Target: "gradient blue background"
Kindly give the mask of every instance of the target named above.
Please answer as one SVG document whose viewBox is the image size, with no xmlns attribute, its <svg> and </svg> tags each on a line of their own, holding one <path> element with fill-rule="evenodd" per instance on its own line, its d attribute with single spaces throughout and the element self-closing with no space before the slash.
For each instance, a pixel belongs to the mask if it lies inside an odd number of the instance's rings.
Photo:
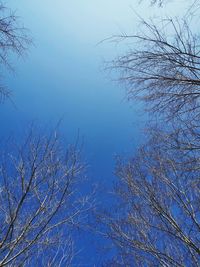
<svg viewBox="0 0 200 267">
<path fill-rule="evenodd" d="M 124 89 L 111 79 L 109 72 L 105 72 L 103 62 L 114 58 L 127 49 L 124 44 L 117 45 L 108 41 L 98 44 L 102 40 L 113 35 L 137 30 L 137 17 L 133 10 L 137 10 L 140 15 L 147 17 L 155 10 L 144 4 L 138 6 L 138 1 L 130 0 L 83 0 L 58 0 L 54 1 L 48 0 L 37 0 L 31 1 L 23 0 L 17 1 L 11 0 L 7 4 L 17 12 L 25 26 L 28 28 L 33 39 L 34 45 L 30 47 L 23 59 L 12 56 L 11 61 L 16 69 L 15 73 L 3 71 L 5 84 L 12 90 L 14 106 L 9 100 L 0 106 L 1 139 L 11 134 L 22 136 L 26 130 L 27 126 L 33 121 L 42 126 L 54 127 L 60 119 L 63 119 L 59 130 L 68 142 L 74 142 L 78 132 L 84 137 L 84 156 L 89 166 L 88 175 L 92 182 L 99 182 L 109 187 L 113 179 L 114 159 L 115 154 L 128 155 L 132 153 L 140 140 L 140 131 L 144 118 L 141 111 L 137 111 L 136 104 L 126 102 Z M 98 260 L 88 243 L 85 249 L 83 244 L 84 261 L 90 266 Z M 158 11 L 164 14 L 164 10 Z"/>
</svg>

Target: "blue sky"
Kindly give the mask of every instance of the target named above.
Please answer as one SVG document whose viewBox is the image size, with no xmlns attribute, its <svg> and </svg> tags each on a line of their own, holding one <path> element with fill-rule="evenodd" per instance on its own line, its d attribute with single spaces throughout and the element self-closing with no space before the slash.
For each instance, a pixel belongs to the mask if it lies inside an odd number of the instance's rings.
<svg viewBox="0 0 200 267">
<path fill-rule="evenodd" d="M 0 107 L 4 115 L 1 119 L 4 126 L 1 135 L 6 135 L 9 131 L 13 132 L 19 129 L 22 133 L 24 127 L 34 119 L 41 125 L 54 125 L 62 118 L 61 131 L 68 141 L 73 141 L 79 130 L 85 141 L 84 148 L 87 160 L 91 168 L 94 179 L 111 176 L 113 166 L 113 156 L 117 153 L 124 153 L 132 151 L 130 145 L 134 146 L 139 119 L 135 113 L 136 108 L 125 101 L 123 88 L 111 80 L 108 73 L 103 70 L 103 61 L 113 59 L 122 48 L 117 47 L 112 43 L 106 42 L 98 44 L 101 40 L 121 31 L 123 27 L 128 29 L 134 16 L 130 6 L 130 1 L 118 1 L 117 6 L 112 0 L 109 4 L 105 1 L 66 1 L 62 0 L 54 2 L 45 0 L 46 1 L 11 1 L 10 6 L 21 16 L 21 20 L 29 30 L 34 43 L 23 59 L 12 58 L 12 62 L 15 67 L 15 73 L 6 73 L 5 82 L 13 92 L 14 107 L 9 101 Z"/>
<path fill-rule="evenodd" d="M 121 45 L 117 46 L 113 43 L 106 41 L 98 45 L 101 40 L 122 32 L 132 32 L 137 30 L 137 17 L 133 9 L 144 17 L 153 14 L 151 8 L 144 4 L 139 5 L 137 0 L 103 0 L 99 1 L 85 0 L 59 0 L 55 1 L 47 0 L 40 0 L 31 1 L 23 0 L 17 1 L 11 0 L 8 5 L 16 11 L 24 24 L 29 30 L 34 42 L 23 59 L 12 56 L 11 60 L 16 70 L 15 73 L 5 72 L 4 79 L 8 87 L 12 89 L 14 106 L 9 100 L 0 106 L 1 117 L 0 122 L 3 126 L 1 130 L 1 139 L 12 133 L 22 136 L 29 123 L 35 121 L 41 126 L 53 127 L 62 118 L 60 129 L 62 135 L 68 142 L 73 142 L 78 132 L 84 137 L 84 154 L 89 166 L 88 173 L 93 182 L 109 183 L 113 180 L 114 158 L 115 154 L 129 155 L 140 141 L 140 128 L 143 124 L 142 112 L 137 112 L 136 103 L 127 103 L 124 98 L 124 88 L 110 78 L 109 73 L 104 71 L 103 62 L 114 58 L 120 53 L 126 50 L 126 46 Z M 171 12 L 176 9 L 171 8 Z"/>
</svg>

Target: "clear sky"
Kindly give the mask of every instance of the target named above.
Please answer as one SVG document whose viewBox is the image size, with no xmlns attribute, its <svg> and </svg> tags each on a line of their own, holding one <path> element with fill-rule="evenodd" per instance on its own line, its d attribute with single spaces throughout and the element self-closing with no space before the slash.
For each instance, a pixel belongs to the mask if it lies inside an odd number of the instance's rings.
<svg viewBox="0 0 200 267">
<path fill-rule="evenodd" d="M 13 73 L 6 73 L 4 78 L 5 82 L 13 91 L 13 99 L 14 105 L 8 101 L 0 107 L 1 116 L 0 125 L 5 125 L 1 130 L 1 139 L 12 132 L 22 134 L 29 123 L 34 120 L 40 125 L 46 125 L 53 126 L 62 118 L 60 130 L 65 139 L 73 142 L 79 130 L 84 139 L 84 151 L 85 157 L 90 167 L 88 171 L 90 177 L 94 182 L 99 181 L 107 183 L 113 179 L 114 159 L 115 154 L 130 154 L 138 143 L 140 123 L 142 119 L 141 114 L 137 113 L 135 104 L 127 103 L 124 99 L 124 89 L 111 79 L 108 72 L 103 71 L 103 62 L 114 58 L 126 48 L 106 41 L 98 45 L 101 40 L 122 32 L 132 32 L 137 30 L 137 17 L 133 9 L 143 16 L 149 16 L 152 9 L 146 5 L 138 5 L 139 1 L 133 0 L 53 0 L 19 0 L 21 1 L 11 0 L 8 5 L 16 11 L 24 25 L 28 28 L 33 39 L 34 44 L 23 59 L 11 58 L 17 72 Z"/>
<path fill-rule="evenodd" d="M 95 179 L 100 176 L 109 177 L 113 168 L 112 161 L 114 154 L 125 152 L 130 149 L 130 143 L 134 144 L 134 137 L 138 127 L 135 115 L 135 108 L 130 106 L 124 99 L 124 90 L 117 83 L 112 81 L 108 73 L 103 70 L 103 62 L 113 58 L 117 55 L 119 48 L 112 43 L 106 42 L 102 44 L 97 44 L 102 40 L 112 35 L 131 28 L 134 17 L 131 7 L 131 1 L 96 1 L 69 1 L 64 0 L 52 1 L 48 0 L 40 1 L 10 1 L 9 5 L 21 16 L 21 20 L 29 30 L 34 43 L 23 60 L 18 58 L 12 60 L 16 70 L 15 74 L 9 73 L 4 80 L 13 91 L 13 99 L 15 107 L 9 102 L 0 107 L 5 116 L 1 117 L 5 126 L 2 132 L 15 131 L 32 120 L 37 120 L 39 124 L 55 124 L 59 119 L 63 118 L 61 132 L 71 141 L 79 130 L 85 141 L 85 152 L 88 161 L 95 173 Z"/>
</svg>

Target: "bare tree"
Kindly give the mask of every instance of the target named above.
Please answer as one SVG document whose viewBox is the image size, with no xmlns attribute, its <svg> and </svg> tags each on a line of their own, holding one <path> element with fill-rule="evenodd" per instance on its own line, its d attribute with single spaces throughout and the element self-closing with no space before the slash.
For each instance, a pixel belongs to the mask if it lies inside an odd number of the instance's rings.
<svg viewBox="0 0 200 267">
<path fill-rule="evenodd" d="M 104 222 L 108 227 L 107 235 L 112 241 L 117 251 L 116 255 L 107 266 L 199 266 L 200 258 L 200 195 L 199 160 L 187 161 L 191 158 L 187 154 L 183 155 L 180 150 L 166 149 L 165 144 L 166 140 L 163 135 L 159 135 L 157 129 L 156 136 L 152 136 L 151 140 L 141 148 L 139 150 L 137 155 L 126 164 L 119 159 L 116 170 L 116 174 L 119 178 L 119 182 L 116 186 L 115 191 L 117 195 L 116 204 L 117 208 L 115 212 L 104 216 Z"/>
<path fill-rule="evenodd" d="M 18 16 L 16 16 L 15 12 L 11 11 L 10 9 L 6 7 L 2 1 L 0 1 L 0 62 L 1 66 L 6 66 L 10 69 L 13 67 L 10 63 L 9 57 L 14 53 L 20 56 L 27 50 L 28 46 L 31 42 L 31 40 L 27 33 L 27 29 L 22 25 Z M 9 91 L 5 86 L 1 85 L 0 88 L 0 92 L 1 98 L 8 97 L 9 95 Z"/>
<path fill-rule="evenodd" d="M 116 169 L 116 174 L 118 181 L 114 188 L 114 199 L 112 203 L 112 208 L 99 215 L 104 227 L 102 233 L 112 241 L 114 258 L 105 265 L 112 266 L 162 266 L 167 267 L 176 266 L 200 266 L 200 180 L 199 176 L 200 170 L 200 126 L 199 122 L 200 116 L 200 55 L 200 41 L 198 33 L 194 33 L 195 25 L 191 26 L 196 16 L 190 17 L 190 13 L 198 1 L 193 1 L 193 5 L 182 20 L 168 18 L 156 23 L 152 21 L 148 22 L 142 21 L 144 28 L 139 34 L 118 36 L 117 40 L 129 40 L 129 51 L 124 55 L 116 59 L 112 64 L 115 69 L 119 69 L 122 82 L 126 83 L 128 99 L 141 99 L 152 116 L 146 131 L 145 142 L 128 162 L 118 159 Z M 156 121 L 156 126 L 151 120 Z"/>
<path fill-rule="evenodd" d="M 128 99 L 137 98 L 148 104 L 148 110 L 158 113 L 164 113 L 169 119 L 178 114 L 183 114 L 195 109 L 199 109 L 200 84 L 199 81 L 200 76 L 199 35 L 191 30 L 190 24 L 192 23 L 188 17 L 182 20 L 174 19 L 165 19 L 159 22 L 154 23 L 153 21 L 150 22 L 142 21 L 144 28 L 140 28 L 140 33 L 135 35 L 125 35 L 118 37 L 134 43 L 126 54 L 116 59 L 112 64 L 116 70 L 116 68 L 120 70 L 121 75 L 121 79 L 127 86 Z"/>
<path fill-rule="evenodd" d="M 31 132 L 23 144 L 24 145 L 12 147 L 12 151 L 18 151 L 15 153 L 7 153 L 3 155 L 0 166 L 0 266 L 70 266 L 76 252 L 73 243 L 73 233 L 76 228 L 83 227 L 88 215 L 88 211 L 93 207 L 93 200 L 88 196 L 82 196 L 81 188 L 78 186 L 82 181 L 84 177 L 84 170 L 85 166 L 80 162 L 80 151 L 75 147 L 70 147 L 64 152 L 55 133 L 49 137 L 41 136 L 37 136 Z"/>
</svg>

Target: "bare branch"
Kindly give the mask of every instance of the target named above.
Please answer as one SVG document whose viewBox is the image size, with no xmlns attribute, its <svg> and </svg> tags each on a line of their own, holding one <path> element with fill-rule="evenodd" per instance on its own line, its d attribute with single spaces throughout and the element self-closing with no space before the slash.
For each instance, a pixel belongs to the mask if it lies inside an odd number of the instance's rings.
<svg viewBox="0 0 200 267">
<path fill-rule="evenodd" d="M 198 160 L 192 162 L 193 170 L 186 169 L 189 165 L 188 161 L 191 159 L 187 154 L 183 155 L 180 150 L 170 150 L 163 145 L 165 140 L 161 134 L 158 140 L 158 128 L 156 137 L 152 136 L 152 139 L 139 150 L 137 155 L 125 165 L 120 159 L 117 165 L 116 173 L 119 178 L 119 182 L 115 192 L 118 197 L 119 208 L 117 213 L 104 216 L 104 222 L 109 228 L 107 234 L 109 238 L 113 241 L 118 251 L 116 262 L 120 262 L 123 258 L 128 266 L 147 266 L 183 266 L 199 266 L 200 254 L 200 245 L 199 241 L 200 235 L 200 210 L 199 206 L 200 200 L 200 193 L 199 191 L 200 181 L 197 168 L 199 164 Z"/>
<path fill-rule="evenodd" d="M 132 35 L 125 35 L 120 37 L 123 39 L 137 41 L 134 48 L 127 52 L 126 55 L 120 57 L 113 62 L 113 67 L 121 72 L 121 79 L 127 86 L 128 99 L 136 98 L 148 103 L 148 110 L 152 112 L 163 113 L 170 119 L 178 114 L 184 114 L 191 110 L 199 110 L 200 82 L 199 84 L 200 72 L 199 39 L 199 35 L 193 34 L 187 20 L 182 20 L 181 22 L 177 19 L 167 19 L 161 21 L 160 25 L 152 22 L 148 23 L 143 20 L 144 29 L 143 33 Z"/>
<path fill-rule="evenodd" d="M 80 180 L 83 176 L 84 170 L 84 165 L 80 162 L 79 153 L 76 149 L 71 146 L 66 153 L 61 149 L 56 134 L 49 137 L 36 136 L 31 133 L 23 145 L 19 147 L 18 154 L 8 154 L 4 155 L 4 161 L 1 161 L 0 198 L 0 225 L 1 229 L 0 238 L 0 266 L 22 266 L 28 262 L 35 263 L 49 251 L 49 267 L 56 261 L 56 266 L 61 266 L 64 262 L 67 266 L 72 260 L 73 254 L 71 237 L 76 227 L 83 227 L 85 219 L 87 218 L 89 210 L 93 207 L 93 202 L 89 196 L 82 198 L 79 196 L 82 194 L 77 191 Z M 65 240 L 69 240 L 68 245 Z"/>
<path fill-rule="evenodd" d="M 10 57 L 14 54 L 21 56 L 24 54 L 28 47 L 31 42 L 27 29 L 20 23 L 20 20 L 18 16 L 12 11 L 4 5 L 2 1 L 0 1 L 0 64 L 9 68 L 10 69 L 12 69 L 12 65 L 10 63 Z M 8 97 L 10 96 L 10 90 L 5 86 L 4 85 L 0 85 L 0 94 L 1 100 L 3 100 Z"/>
</svg>

